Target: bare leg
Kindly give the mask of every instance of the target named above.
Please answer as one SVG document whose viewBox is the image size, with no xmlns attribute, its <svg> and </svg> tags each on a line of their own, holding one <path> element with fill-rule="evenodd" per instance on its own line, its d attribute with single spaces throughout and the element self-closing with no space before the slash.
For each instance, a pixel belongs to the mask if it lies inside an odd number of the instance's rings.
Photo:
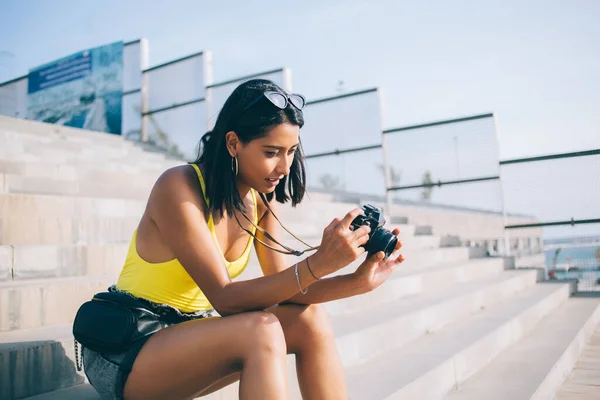
<svg viewBox="0 0 600 400">
<path fill-rule="evenodd" d="M 320 305 L 311 305 L 307 306 L 290 304 L 274 307 L 267 310 L 277 316 L 282 326 L 289 353 L 295 354 L 298 379 L 302 395 L 304 400 L 317 399 L 348 399 L 344 372 L 336 346 L 332 329 L 326 312 Z"/>
<path fill-rule="evenodd" d="M 144 346 L 136 359 L 124 389 L 125 400 L 191 399 L 203 392 L 207 392 L 215 383 L 240 371 L 240 399 L 288 399 L 285 340 L 280 323 L 272 314 L 261 312 L 250 312 L 227 317 L 186 322 L 162 330 L 152 336 Z"/>
</svg>

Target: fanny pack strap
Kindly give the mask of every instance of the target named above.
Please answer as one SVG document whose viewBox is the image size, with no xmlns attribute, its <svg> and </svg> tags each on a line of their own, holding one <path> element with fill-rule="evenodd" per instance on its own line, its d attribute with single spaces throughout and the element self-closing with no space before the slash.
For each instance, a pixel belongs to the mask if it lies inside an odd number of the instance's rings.
<svg viewBox="0 0 600 400">
<path fill-rule="evenodd" d="M 83 349 L 80 343 L 75 339 L 74 340 L 74 351 L 77 371 L 80 372 L 83 370 Z"/>
</svg>

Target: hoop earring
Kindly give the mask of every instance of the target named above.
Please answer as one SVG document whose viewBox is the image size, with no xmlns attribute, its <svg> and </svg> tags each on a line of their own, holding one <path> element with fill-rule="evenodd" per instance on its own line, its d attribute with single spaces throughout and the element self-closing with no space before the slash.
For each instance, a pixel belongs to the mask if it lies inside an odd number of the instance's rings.
<svg viewBox="0 0 600 400">
<path fill-rule="evenodd" d="M 232 156 L 232 171 L 235 177 L 236 176 L 237 176 L 239 172 L 237 157 L 238 156 L 234 156 L 233 158 Z"/>
</svg>

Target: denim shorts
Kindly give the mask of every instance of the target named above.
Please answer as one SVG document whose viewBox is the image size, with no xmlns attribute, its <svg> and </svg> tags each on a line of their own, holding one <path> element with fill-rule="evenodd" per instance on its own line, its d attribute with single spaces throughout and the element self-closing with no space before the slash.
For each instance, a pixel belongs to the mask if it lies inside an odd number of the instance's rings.
<svg viewBox="0 0 600 400">
<path fill-rule="evenodd" d="M 103 354 L 84 347 L 82 350 L 84 371 L 90 383 L 95 389 L 103 400 L 123 400 L 123 391 L 130 369 L 122 365 L 126 357 L 131 357 L 130 352 L 114 354 Z M 145 299 L 141 299 L 134 296 L 127 292 L 118 290 L 114 285 L 108 288 L 108 291 L 126 294 L 138 300 L 142 300 L 147 303 L 148 307 L 156 311 L 161 311 L 186 320 L 210 317 L 216 315 L 215 310 L 203 310 L 193 313 L 184 313 L 170 305 L 153 303 Z M 134 360 L 145 342 L 152 335 L 148 335 L 133 351 Z"/>
</svg>

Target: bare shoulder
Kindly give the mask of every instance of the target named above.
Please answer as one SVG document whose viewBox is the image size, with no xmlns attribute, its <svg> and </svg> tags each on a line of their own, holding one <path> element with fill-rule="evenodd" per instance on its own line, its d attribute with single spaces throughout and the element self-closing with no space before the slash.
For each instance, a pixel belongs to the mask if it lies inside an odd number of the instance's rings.
<svg viewBox="0 0 600 400">
<path fill-rule="evenodd" d="M 149 197 L 148 208 L 151 213 L 164 212 L 175 205 L 180 205 L 183 203 L 187 203 L 196 207 L 204 214 L 206 210 L 206 205 L 201 193 L 201 188 L 197 174 L 192 166 L 187 164 L 170 168 L 161 174 L 154 186 Z"/>
</svg>

